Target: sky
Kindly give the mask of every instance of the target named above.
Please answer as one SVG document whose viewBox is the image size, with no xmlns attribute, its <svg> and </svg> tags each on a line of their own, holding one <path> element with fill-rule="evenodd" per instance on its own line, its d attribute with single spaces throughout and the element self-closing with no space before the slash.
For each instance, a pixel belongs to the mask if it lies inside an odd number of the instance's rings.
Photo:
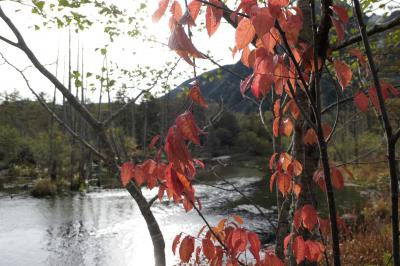
<svg viewBox="0 0 400 266">
<path fill-rule="evenodd" d="M 168 9 L 165 16 L 156 24 L 151 21 L 151 14 L 158 8 L 158 1 L 128 1 L 107 0 L 106 3 L 114 3 L 121 9 L 126 9 L 129 16 L 142 17 L 143 21 L 137 20 L 148 28 L 142 32 L 147 36 L 154 35 L 159 43 L 144 41 L 140 38 L 135 38 L 124 36 L 115 38 L 114 42 L 110 43 L 108 36 L 103 31 L 103 26 L 95 22 L 90 29 L 77 34 L 72 31 L 72 70 L 77 69 L 77 51 L 83 52 L 84 72 L 90 72 L 100 74 L 103 63 L 103 57 L 95 48 L 101 48 L 108 44 L 108 57 L 110 67 L 115 67 L 115 63 L 120 68 L 130 70 L 147 67 L 154 69 L 170 71 L 165 65 L 167 61 L 176 62 L 177 58 L 176 54 L 160 43 L 168 43 L 169 32 L 168 23 L 169 14 Z M 50 29 L 42 28 L 36 31 L 33 25 L 41 25 L 43 19 L 31 13 L 31 7 L 23 6 L 13 3 L 2 3 L 2 8 L 21 32 L 27 43 L 41 62 L 55 75 L 57 55 L 59 61 L 57 73 L 58 78 L 67 84 L 68 44 L 68 28 L 60 29 L 54 27 Z M 234 29 L 229 25 L 223 22 L 216 34 L 209 38 L 203 25 L 197 27 L 203 31 L 194 31 L 193 42 L 199 50 L 210 55 L 221 64 L 228 64 L 236 62 L 239 58 L 232 59 L 231 49 L 234 45 Z M 38 92 L 44 92 L 49 100 L 54 88 L 40 73 L 30 66 L 31 64 L 23 53 L 17 49 L 5 43 L 0 41 L 0 51 L 6 59 L 21 69 L 29 67 L 25 72 L 30 81 L 33 88 Z M 34 98 L 19 73 L 6 64 L 1 64 L 0 69 L 0 93 L 18 91 L 23 98 Z M 169 80 L 173 87 L 193 76 L 193 68 L 181 59 Z M 148 88 L 149 79 L 143 79 L 141 83 L 129 83 L 128 96 L 132 97 L 138 94 L 140 90 Z M 90 92 L 88 97 L 92 103 L 98 101 L 100 83 L 92 76 L 88 83 L 95 83 L 96 90 Z M 198 73 L 213 69 L 217 67 L 207 60 L 197 60 Z M 0 20 L 0 35 L 14 40 L 12 33 L 4 22 Z M 121 75 L 115 75 L 116 83 L 115 89 L 121 88 L 122 84 L 128 82 L 128 77 Z M 81 11 L 91 18 L 100 17 L 91 8 L 85 8 Z M 147 3 L 147 7 L 138 14 L 137 9 L 141 2 Z M 153 91 L 161 91 L 160 85 L 156 85 Z M 60 102 L 62 98 L 61 94 L 57 94 L 57 102 Z M 200 21 L 204 19 L 204 14 L 199 16 Z M 103 101 L 108 100 L 103 96 Z M 183 7 L 184 1 L 180 1 Z"/>
<path fill-rule="evenodd" d="M 156 24 L 151 21 L 151 15 L 158 7 L 158 0 L 143 1 L 135 0 L 105 0 L 109 4 L 114 3 L 121 9 L 126 9 L 129 16 L 135 16 L 139 24 L 148 27 L 141 32 L 147 36 L 154 36 L 159 43 L 144 41 L 140 38 L 134 38 L 125 36 L 117 37 L 111 44 L 108 37 L 103 31 L 103 26 L 96 22 L 90 29 L 77 33 L 72 32 L 72 70 L 77 70 L 77 52 L 82 53 L 83 48 L 84 72 L 100 73 L 103 62 L 103 57 L 95 48 L 101 48 L 108 44 L 108 58 L 110 68 L 117 67 L 129 70 L 148 68 L 169 71 L 166 62 L 176 62 L 177 58 L 176 54 L 160 43 L 168 43 L 169 31 L 168 24 L 169 12 Z M 50 29 L 41 27 L 38 31 L 34 29 L 33 25 L 40 25 L 44 20 L 38 16 L 31 13 L 31 7 L 18 4 L 8 1 L 2 2 L 2 8 L 20 30 L 27 43 L 39 59 L 53 74 L 57 74 L 58 78 L 67 84 L 68 40 L 68 28 L 58 29 L 54 27 Z M 204 27 L 204 6 L 203 13 L 199 15 L 197 21 L 198 26 L 194 32 L 193 42 L 200 51 L 208 54 L 221 64 L 232 64 L 239 60 L 238 56 L 232 58 L 231 50 L 234 46 L 234 29 L 223 20 L 217 32 L 210 39 Z M 34 98 L 21 77 L 19 73 L 3 63 L 0 67 L 0 94 L 18 91 L 23 98 Z M 54 88 L 51 83 L 36 70 L 30 66 L 25 72 L 33 88 L 38 92 L 44 92 L 48 100 L 52 97 Z M 140 90 L 148 88 L 149 79 L 142 79 L 138 82 L 129 82 L 129 78 L 125 75 L 110 76 L 116 80 L 115 90 L 110 94 L 115 97 L 115 91 L 121 88 L 123 83 L 128 83 L 127 97 L 133 97 L 138 94 Z M 0 52 L 15 65 L 22 69 L 31 65 L 23 53 L 0 40 Z M 193 71 L 191 66 L 181 60 L 168 81 L 172 88 L 193 76 Z M 99 82 L 92 76 L 86 84 L 94 83 L 87 96 L 89 101 L 97 103 L 99 96 Z M 217 68 L 209 60 L 197 60 L 198 73 Z M 4 22 L 0 20 L 0 35 L 14 40 L 12 33 Z M 89 19 L 100 18 L 93 7 L 81 8 L 82 13 L 88 15 Z M 154 87 L 153 92 L 160 92 L 162 88 L 160 82 Z M 142 3 L 146 3 L 146 8 L 138 12 L 138 8 Z M 56 101 L 61 103 L 62 97 L 58 92 Z M 55 64 L 58 55 L 59 61 L 58 70 Z M 183 7 L 184 0 L 178 0 Z M 124 28 L 125 23 L 118 26 Z M 108 100 L 104 96 L 103 101 Z M 47 5 L 51 1 L 46 1 Z"/>
</svg>

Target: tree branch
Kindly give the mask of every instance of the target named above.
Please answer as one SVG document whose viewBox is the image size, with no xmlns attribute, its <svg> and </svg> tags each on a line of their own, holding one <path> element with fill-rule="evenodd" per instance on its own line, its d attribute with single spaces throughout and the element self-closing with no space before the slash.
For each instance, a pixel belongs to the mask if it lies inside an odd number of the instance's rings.
<svg viewBox="0 0 400 266">
<path fill-rule="evenodd" d="M 398 128 L 393 134 L 392 139 L 393 143 L 396 143 L 400 137 L 400 128 Z"/>
<path fill-rule="evenodd" d="M 0 35 L 0 40 L 1 40 L 15 47 L 19 48 L 19 44 L 10 40 L 9 39 L 4 37 Z"/>
<path fill-rule="evenodd" d="M 101 159 L 104 160 L 105 156 L 95 149 L 95 148 L 72 129 L 52 110 L 41 96 L 37 94 L 30 84 L 29 81 L 23 72 L 23 71 L 18 68 L 6 59 L 2 53 L 0 53 L 0 57 L 10 66 L 16 70 L 23 78 L 28 88 L 37 99 L 39 102 L 54 119 L 71 134 L 74 138 L 78 140 L 85 146 Z"/>
<path fill-rule="evenodd" d="M 370 68 L 378 99 L 383 127 L 387 140 L 387 153 L 390 178 L 391 209 L 392 239 L 392 252 L 394 265 L 400 265 L 399 238 L 399 226 L 398 195 L 399 191 L 398 182 L 398 178 L 396 156 L 396 147 L 395 142 L 393 142 L 392 128 L 387 111 L 379 78 L 377 69 L 373 57 L 365 25 L 362 17 L 362 13 L 359 0 L 354 0 L 354 8 L 359 26 L 360 34 L 361 35 Z"/>
<path fill-rule="evenodd" d="M 85 119 L 95 130 L 99 130 L 102 126 L 100 122 L 93 117 L 91 113 L 87 110 L 85 106 L 81 105 L 79 102 L 69 90 L 49 71 L 42 65 L 26 43 L 20 32 L 9 18 L 4 12 L 0 5 L 0 17 L 8 26 L 16 37 L 18 41 L 18 45 L 16 47 L 23 51 L 38 70 L 42 74 L 52 82 L 60 91 L 68 101 Z"/>
<path fill-rule="evenodd" d="M 392 20 L 385 23 L 379 24 L 375 24 L 371 29 L 367 31 L 366 35 L 368 36 L 372 36 L 378 33 L 380 33 L 400 25 L 400 16 Z M 332 48 L 333 51 L 341 49 L 351 45 L 358 42 L 362 41 L 362 37 L 360 33 L 357 35 L 352 37 L 338 45 Z"/>
</svg>

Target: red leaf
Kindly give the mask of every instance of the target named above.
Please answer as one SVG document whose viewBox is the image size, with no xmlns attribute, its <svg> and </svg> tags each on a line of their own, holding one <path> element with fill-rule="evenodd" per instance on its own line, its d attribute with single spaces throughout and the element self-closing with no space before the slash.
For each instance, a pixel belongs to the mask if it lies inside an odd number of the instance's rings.
<svg viewBox="0 0 400 266">
<path fill-rule="evenodd" d="M 280 106 L 281 100 L 279 99 L 277 99 L 274 104 L 273 111 L 274 111 L 274 115 L 275 117 L 279 117 L 280 115 Z"/>
<path fill-rule="evenodd" d="M 270 251 L 266 251 L 266 252 L 263 263 L 262 265 L 271 266 L 284 266 L 284 264 L 280 259 L 279 257 L 278 257 Z"/>
<path fill-rule="evenodd" d="M 160 185 L 159 188 L 158 194 L 158 198 L 160 201 L 160 202 L 162 201 L 162 197 L 164 196 L 165 187 L 164 185 Z"/>
<path fill-rule="evenodd" d="M 275 172 L 271 175 L 270 180 L 269 187 L 270 185 L 270 190 L 272 193 L 274 182 L 279 173 L 277 170 L 276 172 Z"/>
<path fill-rule="evenodd" d="M 249 19 L 245 18 L 243 18 L 239 23 L 236 29 L 235 37 L 236 45 L 237 49 L 241 50 L 251 43 L 255 35 L 255 31 L 254 27 Z"/>
<path fill-rule="evenodd" d="M 322 169 L 317 169 L 314 174 L 313 177 L 314 182 L 316 182 L 319 186 L 322 191 L 326 192 L 326 188 L 324 178 L 324 174 Z"/>
<path fill-rule="evenodd" d="M 288 168 L 290 168 L 292 173 L 293 173 L 294 176 L 299 176 L 302 172 L 303 168 L 301 163 L 297 160 L 293 160 L 290 164 Z"/>
<path fill-rule="evenodd" d="M 356 93 L 354 97 L 354 102 L 355 104 L 361 112 L 366 112 L 368 111 L 369 103 L 368 97 L 363 93 L 365 92 L 360 91 Z"/>
<path fill-rule="evenodd" d="M 291 136 L 291 135 L 293 131 L 293 127 L 294 127 L 293 123 L 290 118 L 286 118 L 282 120 L 282 124 L 283 134 L 288 137 Z"/>
<path fill-rule="evenodd" d="M 180 56 L 184 58 L 189 54 L 194 57 L 199 58 L 205 58 L 194 46 L 184 30 L 182 25 L 178 24 L 174 27 L 174 28 L 171 35 L 170 36 L 168 44 L 168 47 L 172 50 L 176 51 Z"/>
<path fill-rule="evenodd" d="M 347 24 L 349 20 L 349 19 L 346 8 L 336 5 L 334 5 L 330 7 L 333 11 L 340 19 L 344 24 Z"/>
<path fill-rule="evenodd" d="M 314 130 L 315 129 L 309 128 L 306 133 L 304 137 L 304 143 L 307 145 L 312 145 L 317 143 L 318 142 L 317 135 L 316 135 Z"/>
<path fill-rule="evenodd" d="M 193 21 L 195 21 L 200 11 L 202 4 L 202 3 L 196 0 L 192 0 L 188 5 L 189 13 Z"/>
<path fill-rule="evenodd" d="M 274 120 L 273 125 L 273 131 L 274 137 L 278 137 L 279 136 L 280 122 L 280 117 L 276 117 Z"/>
<path fill-rule="evenodd" d="M 269 92 L 270 91 L 273 80 L 271 75 L 268 75 L 256 74 L 252 83 L 252 93 L 258 100 L 260 97 L 261 96 L 266 96 Z"/>
<path fill-rule="evenodd" d="M 380 111 L 380 107 L 378 98 L 377 93 L 375 87 L 372 87 L 368 89 L 368 94 L 371 101 L 371 102 L 375 108 L 379 111 Z"/>
<path fill-rule="evenodd" d="M 314 262 L 318 262 L 322 257 L 324 250 L 324 246 L 319 242 L 312 240 L 307 240 L 305 243 L 306 247 L 306 251 L 305 256 L 309 261 Z"/>
<path fill-rule="evenodd" d="M 168 6 L 169 0 L 160 0 L 159 5 L 159 7 L 152 16 L 153 23 L 154 22 L 158 22 L 164 14 Z"/>
<path fill-rule="evenodd" d="M 290 11 L 286 11 L 288 12 L 285 12 L 285 16 L 280 16 L 278 19 L 281 25 L 281 26 L 285 33 L 285 35 L 289 44 L 294 46 L 297 42 L 300 31 L 302 29 L 303 23 L 303 18 L 301 13 L 296 12 L 296 14 L 294 14 Z"/>
<path fill-rule="evenodd" d="M 338 81 L 342 88 L 343 91 L 350 82 L 352 78 L 352 71 L 350 67 L 345 63 L 341 61 L 335 60 L 334 62 L 334 66 L 336 73 L 336 74 Z"/>
<path fill-rule="evenodd" d="M 272 34 L 271 33 L 267 33 L 263 35 L 261 39 L 262 43 L 265 48 L 269 53 L 273 53 L 274 52 L 274 48 L 276 45 L 277 41 L 279 41 L 279 36 L 278 34 L 278 38 Z M 272 28 L 271 31 L 273 33 L 275 28 Z"/>
<path fill-rule="evenodd" d="M 201 106 L 205 108 L 209 107 L 201 93 L 200 87 L 198 83 L 196 82 L 191 88 L 189 92 L 189 96 L 190 96 L 192 100 Z"/>
<path fill-rule="evenodd" d="M 284 7 L 288 6 L 289 2 L 288 0 L 270 0 L 268 1 L 269 5 L 269 6 L 280 7 Z"/>
<path fill-rule="evenodd" d="M 363 67 L 367 66 L 366 65 L 366 60 L 364 56 L 358 48 L 354 48 L 350 50 L 349 53 L 354 56 L 357 57 L 358 60 Z"/>
<path fill-rule="evenodd" d="M 305 259 L 305 244 L 304 240 L 302 236 L 297 236 L 294 240 L 293 242 L 292 249 L 296 258 L 296 263 L 299 264 Z"/>
<path fill-rule="evenodd" d="M 332 185 L 337 189 L 342 189 L 344 186 L 344 178 L 342 174 L 336 167 L 332 167 Z"/>
<path fill-rule="evenodd" d="M 292 161 L 292 156 L 285 152 L 286 153 L 282 153 L 280 154 L 279 163 L 280 163 L 283 170 L 287 171 L 289 166 L 291 165 Z"/>
<path fill-rule="evenodd" d="M 344 33 L 345 27 L 343 22 L 333 17 L 331 17 L 331 19 L 332 23 L 335 28 L 337 33 L 338 39 L 339 42 L 343 41 L 344 37 Z"/>
<path fill-rule="evenodd" d="M 194 118 L 191 112 L 187 111 L 186 112 L 178 116 L 175 121 L 177 128 L 184 138 L 184 139 L 189 140 L 198 145 L 200 145 L 199 133 L 200 131 L 197 126 L 194 120 Z"/>
<path fill-rule="evenodd" d="M 240 228 L 237 228 L 232 232 L 231 245 L 233 247 L 234 251 L 240 253 L 240 252 L 244 252 L 246 250 L 247 240 L 247 235 L 246 231 Z"/>
<path fill-rule="evenodd" d="M 251 52 L 248 46 L 246 46 L 242 51 L 241 60 L 243 64 L 249 68 L 250 68 L 249 59 L 250 54 Z M 237 51 L 236 45 L 235 47 L 236 51 Z"/>
<path fill-rule="evenodd" d="M 213 259 L 216 253 L 215 252 L 215 247 L 213 243 L 210 239 L 207 238 L 202 240 L 202 244 L 203 252 L 206 258 L 209 260 Z"/>
<path fill-rule="evenodd" d="M 189 262 L 190 259 L 194 250 L 194 238 L 190 236 L 186 236 L 182 241 L 179 251 L 181 261 L 184 262 Z"/>
<path fill-rule="evenodd" d="M 391 84 L 383 81 L 382 80 L 380 84 L 384 95 L 386 94 L 384 92 L 389 93 L 389 92 L 395 97 L 399 97 L 400 95 L 400 94 L 399 90 L 395 88 L 392 84 Z"/>
<path fill-rule="evenodd" d="M 176 22 L 178 22 L 182 16 L 182 10 L 181 6 L 178 1 L 175 0 L 171 6 L 170 11 L 172 15 Z"/>
<path fill-rule="evenodd" d="M 148 147 L 149 150 L 151 150 L 155 145 L 160 138 L 160 135 L 157 135 L 153 137 Z"/>
<path fill-rule="evenodd" d="M 196 265 L 199 265 L 200 261 L 200 256 L 201 248 L 202 247 L 198 246 L 196 248 Z"/>
<path fill-rule="evenodd" d="M 181 235 L 183 234 L 181 233 L 177 235 L 176 236 L 173 241 L 172 247 L 172 251 L 175 256 L 175 254 L 177 245 L 179 244 Z"/>
<path fill-rule="evenodd" d="M 299 198 L 299 196 L 301 192 L 302 189 L 300 185 L 299 184 L 295 184 L 293 190 L 297 198 Z"/>
<path fill-rule="evenodd" d="M 259 255 L 261 243 L 257 234 L 253 232 L 248 232 L 247 235 L 248 235 L 248 239 L 250 244 L 250 251 L 256 259 L 257 263 L 260 259 L 260 255 Z"/>
<path fill-rule="evenodd" d="M 262 74 L 271 75 L 274 71 L 275 67 L 274 62 L 274 58 L 273 54 L 269 53 L 265 48 L 261 47 L 262 48 L 257 48 L 255 54 L 254 73 L 258 74 Z"/>
<path fill-rule="evenodd" d="M 234 215 L 232 216 L 235 221 L 240 225 L 242 225 L 244 222 L 242 218 L 238 215 Z"/>
<path fill-rule="evenodd" d="M 288 174 L 281 173 L 278 177 L 277 184 L 278 182 L 278 188 L 281 193 L 285 196 L 290 192 L 292 185 L 290 176 L 286 175 Z"/>
<path fill-rule="evenodd" d="M 251 21 L 257 34 L 259 38 L 262 38 L 264 34 L 270 31 L 270 30 L 274 25 L 275 20 L 270 13 L 268 8 L 264 7 L 265 8 L 257 8 L 252 12 Z"/>
<path fill-rule="evenodd" d="M 323 236 L 328 237 L 328 236 L 330 229 L 330 223 L 329 219 L 319 219 L 319 226 L 321 231 L 323 235 Z"/>
<path fill-rule="evenodd" d="M 201 160 L 194 158 L 193 160 L 197 166 L 198 166 L 203 169 L 205 169 L 205 165 Z"/>
<path fill-rule="evenodd" d="M 315 209 L 312 205 L 308 204 L 307 204 L 303 206 L 301 213 L 301 215 L 304 227 L 311 231 L 317 223 L 318 221 L 318 217 L 317 213 Z"/>
<path fill-rule="evenodd" d="M 285 106 L 284 111 L 283 109 L 283 114 L 286 114 L 289 109 L 294 119 L 298 119 L 298 118 L 300 115 L 300 110 L 297 105 L 295 101 L 292 99 L 290 99 Z"/>
<path fill-rule="evenodd" d="M 284 238 L 284 250 L 287 255 L 287 253 L 289 244 L 291 241 L 294 234 L 293 232 L 291 233 Z"/>
<path fill-rule="evenodd" d="M 298 231 L 301 225 L 301 218 L 302 220 L 301 214 L 301 210 L 299 209 L 297 209 L 294 214 L 293 221 L 294 226 L 296 230 L 297 231 Z"/>
<path fill-rule="evenodd" d="M 223 14 L 223 10 L 210 5 L 208 5 L 206 11 L 206 26 L 208 34 L 210 37 L 215 33 L 219 26 Z M 210 3 L 217 6 L 222 6 L 221 2 L 217 0 L 209 0 Z"/>
<path fill-rule="evenodd" d="M 274 153 L 271 157 L 269 163 L 269 167 L 271 171 L 272 171 L 274 163 L 275 163 L 276 157 L 278 154 L 279 153 Z"/>
<path fill-rule="evenodd" d="M 241 2 L 239 6 L 238 7 L 235 12 L 237 12 L 241 10 L 243 10 L 243 12 L 249 14 L 251 10 L 254 6 L 257 6 L 257 0 L 241 0 Z"/>
<path fill-rule="evenodd" d="M 120 168 L 120 174 L 122 185 L 125 187 L 129 182 L 132 178 L 134 173 L 134 164 L 131 162 L 126 162 L 122 164 Z"/>
</svg>

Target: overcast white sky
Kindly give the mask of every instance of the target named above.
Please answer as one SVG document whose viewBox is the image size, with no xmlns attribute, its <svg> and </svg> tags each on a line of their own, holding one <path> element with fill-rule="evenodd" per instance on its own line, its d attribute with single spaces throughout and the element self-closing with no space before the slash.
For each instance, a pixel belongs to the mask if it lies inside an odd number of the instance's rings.
<svg viewBox="0 0 400 266">
<path fill-rule="evenodd" d="M 66 70 L 68 43 L 68 29 L 43 29 L 36 31 L 32 26 L 43 21 L 36 15 L 31 15 L 31 8 L 12 3 L 2 2 L 1 6 L 5 12 L 19 28 L 28 44 L 43 64 L 50 64 L 56 61 L 58 51 L 60 51 L 58 77 L 66 82 Z M 114 42 L 109 45 L 108 59 L 121 67 L 129 70 L 139 67 L 148 66 L 159 69 L 165 69 L 166 61 L 176 61 L 175 53 L 167 48 L 159 44 L 146 42 L 130 37 L 117 37 Z M 84 51 L 84 65 L 85 71 L 99 73 L 104 59 L 99 52 L 95 52 L 95 48 L 100 48 L 109 42 L 108 37 L 103 31 L 102 25 L 95 25 L 88 30 L 72 35 L 73 66 L 76 70 L 76 55 L 78 40 Z M 232 59 L 230 48 L 234 47 L 234 31 L 231 26 L 223 23 L 215 35 L 209 38 L 205 30 L 194 33 L 194 44 L 203 52 L 210 51 L 210 55 L 224 64 L 236 62 L 239 58 Z M 19 74 L 7 65 L 0 65 L 0 93 L 11 92 L 18 90 L 23 97 L 33 98 Z M 158 8 L 158 0 L 147 1 L 149 14 L 144 14 L 143 24 L 147 25 L 148 30 L 143 33 L 147 35 L 156 35 L 159 42 L 167 43 L 169 34 L 168 21 L 169 13 L 157 24 L 152 23 L 150 14 Z M 12 46 L 0 41 L 0 52 L 12 63 L 22 68 L 31 65 L 24 54 Z M 52 95 L 53 87 L 49 82 L 34 69 L 30 68 L 26 72 L 33 86 L 37 92 L 45 92 L 48 96 Z M 127 9 L 130 16 L 138 16 L 135 11 L 141 1 L 128 1 L 106 0 L 107 3 L 115 3 L 120 9 Z M 173 83 L 178 84 L 192 76 L 192 68 L 182 60 L 174 73 L 182 72 Z M 204 72 L 200 69 L 212 69 L 216 67 L 207 60 L 197 60 L 199 72 Z M 0 34 L 14 40 L 4 21 L 0 21 Z M 97 101 L 99 89 L 90 94 L 91 101 Z M 128 93 L 132 96 L 137 94 L 138 90 L 130 89 Z M 131 84 L 137 87 L 146 88 L 145 84 Z M 48 66 L 55 74 L 55 64 Z M 117 87 L 126 79 L 122 77 L 118 82 Z M 88 14 L 97 15 L 89 10 L 83 10 Z M 60 93 L 56 98 L 61 99 Z M 183 7 L 184 1 L 180 1 Z M 203 19 L 204 15 L 198 17 Z M 17 8 L 21 10 L 16 12 Z M 96 80 L 93 77 L 92 82 Z"/>
<path fill-rule="evenodd" d="M 43 64 L 50 64 L 56 61 L 58 50 L 60 55 L 59 62 L 58 77 L 66 82 L 67 73 L 66 69 L 68 45 L 68 29 L 42 29 L 36 32 L 32 25 L 39 24 L 44 21 L 36 15 L 32 15 L 30 7 L 23 6 L 7 1 L 0 1 L 3 9 L 21 31 L 28 44 Z M 165 63 L 169 61 L 175 61 L 176 57 L 174 52 L 159 44 L 146 42 L 129 37 L 117 37 L 114 43 L 111 43 L 108 49 L 108 59 L 117 64 L 121 68 L 132 70 L 139 67 L 143 68 L 147 66 L 158 69 L 165 69 Z M 76 69 L 76 56 L 78 41 L 84 50 L 84 56 L 85 72 L 99 73 L 104 59 L 99 52 L 95 52 L 95 48 L 100 48 L 109 43 L 108 36 L 104 33 L 101 25 L 96 23 L 90 29 L 73 35 L 72 47 L 73 53 L 73 70 Z M 234 29 L 229 25 L 222 22 L 219 30 L 210 39 L 205 30 L 200 32 L 194 31 L 194 44 L 201 52 L 208 52 L 223 65 L 236 62 L 239 58 L 232 59 L 231 49 L 234 45 Z M 107 3 L 114 3 L 121 9 L 126 9 L 129 16 L 143 17 L 142 25 L 147 25 L 148 30 L 142 32 L 147 36 L 155 35 L 160 42 L 167 43 L 169 34 L 168 19 L 170 15 L 168 11 L 161 21 L 155 25 L 151 21 L 151 14 L 157 9 L 159 0 L 144 1 L 132 0 L 106 0 Z M 24 97 L 34 98 L 27 88 L 21 76 L 7 65 L 0 65 L 0 93 L 18 91 Z M 21 68 L 29 66 L 29 62 L 23 53 L 0 40 L 0 51 L 11 62 Z M 26 72 L 36 92 L 45 92 L 47 96 L 52 95 L 53 87 L 43 76 L 31 67 Z M 172 87 L 192 77 L 192 67 L 181 60 L 176 71 L 175 80 L 170 80 Z M 205 69 L 212 69 L 216 66 L 207 60 L 197 60 L 200 74 Z M 0 35 L 13 39 L 12 35 L 4 22 L 0 20 Z M 128 91 L 128 96 L 135 96 L 138 92 L 137 88 L 147 88 L 145 79 L 143 84 L 132 84 L 135 88 Z M 90 19 L 94 19 L 98 16 L 93 7 L 83 9 L 83 13 L 88 14 Z M 148 14 L 135 11 L 142 2 L 147 3 Z M 98 100 L 99 88 L 88 95 L 92 102 Z M 127 81 L 127 77 L 122 77 L 117 80 L 117 89 L 122 83 Z M 198 17 L 197 23 L 204 22 L 204 13 Z M 55 64 L 47 67 L 55 74 Z M 61 99 L 61 95 L 57 94 L 58 103 Z M 184 7 L 184 0 L 179 1 Z M 88 83 L 95 82 L 94 78 Z M 205 28 L 200 25 L 196 28 Z M 98 82 L 95 87 L 99 87 Z"/>
</svg>

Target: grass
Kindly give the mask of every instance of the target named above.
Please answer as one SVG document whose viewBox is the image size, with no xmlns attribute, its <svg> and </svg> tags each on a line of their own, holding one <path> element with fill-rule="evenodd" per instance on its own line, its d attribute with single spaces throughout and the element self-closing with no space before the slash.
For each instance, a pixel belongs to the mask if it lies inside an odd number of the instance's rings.
<svg viewBox="0 0 400 266">
<path fill-rule="evenodd" d="M 31 193 L 32 196 L 40 198 L 41 197 L 52 196 L 56 195 L 57 191 L 57 185 L 52 181 L 48 178 L 40 178 L 36 180 L 32 189 L 30 193 Z"/>
</svg>

